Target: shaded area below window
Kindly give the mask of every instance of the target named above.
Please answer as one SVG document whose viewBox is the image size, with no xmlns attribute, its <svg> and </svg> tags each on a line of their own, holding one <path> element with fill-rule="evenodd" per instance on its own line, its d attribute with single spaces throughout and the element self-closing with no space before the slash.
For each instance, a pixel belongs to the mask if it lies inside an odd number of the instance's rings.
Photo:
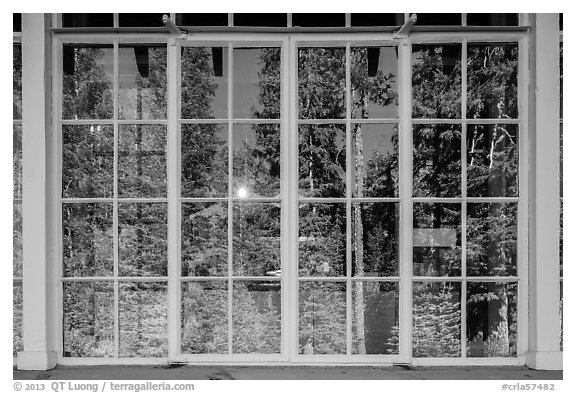
<svg viewBox="0 0 576 393">
<path fill-rule="evenodd" d="M 62 16 L 62 27 L 68 28 L 71 27 L 113 27 L 113 13 L 63 13 Z"/>
</svg>

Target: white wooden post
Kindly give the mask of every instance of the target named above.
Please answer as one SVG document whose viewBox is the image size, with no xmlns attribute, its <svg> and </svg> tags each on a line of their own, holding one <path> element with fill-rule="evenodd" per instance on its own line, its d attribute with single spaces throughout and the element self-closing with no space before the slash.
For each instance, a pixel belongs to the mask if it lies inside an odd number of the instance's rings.
<svg viewBox="0 0 576 393">
<path fill-rule="evenodd" d="M 543 13 L 531 15 L 531 53 L 530 58 L 531 68 L 530 104 L 531 108 L 530 129 L 530 181 L 529 204 L 529 345 L 526 361 L 529 367 L 539 369 L 562 369 L 562 353 L 559 349 L 560 321 L 559 306 L 559 122 L 559 39 L 558 14 Z"/>
<path fill-rule="evenodd" d="M 23 262 L 23 331 L 24 351 L 18 354 L 17 367 L 21 370 L 46 370 L 55 367 L 57 359 L 54 342 L 54 329 L 56 318 L 56 280 L 53 267 L 55 262 L 51 257 L 57 242 L 53 235 L 54 191 L 53 164 L 51 113 L 51 39 L 49 30 L 51 18 L 49 14 L 33 14 L 23 13 L 22 21 L 23 137 Z"/>
</svg>

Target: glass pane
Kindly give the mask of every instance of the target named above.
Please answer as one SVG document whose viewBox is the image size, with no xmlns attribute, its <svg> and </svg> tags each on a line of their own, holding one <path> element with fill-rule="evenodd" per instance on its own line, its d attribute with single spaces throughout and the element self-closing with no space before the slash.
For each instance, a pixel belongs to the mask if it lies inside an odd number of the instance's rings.
<svg viewBox="0 0 576 393">
<path fill-rule="evenodd" d="M 241 198 L 264 197 L 280 197 L 280 125 L 274 124 L 257 124 L 253 125 L 235 124 L 233 132 L 233 164 L 234 186 L 234 196 Z"/>
<path fill-rule="evenodd" d="M 461 125 L 431 124 L 429 125 L 413 125 L 413 196 L 418 197 L 461 197 Z"/>
<path fill-rule="evenodd" d="M 518 13 L 467 13 L 467 26 L 518 26 Z"/>
<path fill-rule="evenodd" d="M 299 276 L 346 276 L 346 205 L 342 203 L 320 204 L 300 203 L 299 208 Z"/>
<path fill-rule="evenodd" d="M 64 289 L 64 357 L 114 357 L 114 291 L 112 282 L 102 282 L 100 283 L 63 283 Z"/>
<path fill-rule="evenodd" d="M 424 25 L 442 26 L 455 25 L 461 25 L 462 18 L 460 13 L 417 13 L 417 25 L 421 26 Z"/>
<path fill-rule="evenodd" d="M 183 277 L 190 276 L 225 276 L 228 272 L 228 212 L 226 203 L 182 203 L 181 208 L 182 215 L 181 242 L 181 273 Z"/>
<path fill-rule="evenodd" d="M 518 283 L 468 283 L 467 290 L 467 357 L 502 357 L 517 356 L 517 327 L 518 323 L 517 306 Z"/>
<path fill-rule="evenodd" d="M 354 172 L 352 180 L 352 196 L 357 198 L 370 197 L 398 197 L 398 124 L 353 124 L 351 128 L 352 140 L 352 156 Z"/>
<path fill-rule="evenodd" d="M 345 27 L 345 13 L 293 13 L 292 16 L 292 26 L 305 27 Z"/>
<path fill-rule="evenodd" d="M 167 207 L 166 203 L 139 203 L 127 204 L 121 203 L 118 208 L 119 234 L 119 276 L 167 276 L 167 226 L 166 221 Z"/>
<path fill-rule="evenodd" d="M 180 26 L 228 26 L 228 13 L 176 13 L 176 24 Z"/>
<path fill-rule="evenodd" d="M 235 48 L 233 54 L 234 65 L 233 70 L 233 76 L 234 118 L 253 118 L 280 119 L 280 109 L 281 81 L 280 77 L 281 53 L 281 48 Z"/>
<path fill-rule="evenodd" d="M 234 26 L 251 26 L 260 27 L 258 26 L 267 27 L 287 27 L 287 14 L 283 13 L 234 13 Z"/>
<path fill-rule="evenodd" d="M 162 20 L 164 14 L 170 15 L 170 13 L 119 13 L 119 27 L 164 27 Z"/>
<path fill-rule="evenodd" d="M 22 14 L 20 13 L 13 13 L 13 32 L 21 32 L 22 30 Z"/>
<path fill-rule="evenodd" d="M 414 357 L 461 357 L 461 283 L 413 283 L 413 326 L 412 349 Z"/>
<path fill-rule="evenodd" d="M 166 127 L 157 125 L 119 125 L 118 177 L 118 193 L 120 197 L 137 197 L 141 198 L 166 197 L 167 190 L 166 157 Z"/>
<path fill-rule="evenodd" d="M 114 145 L 114 134 L 113 127 L 109 125 L 78 125 L 70 126 L 62 125 L 63 141 L 62 184 L 62 195 L 66 198 L 80 198 L 113 197 Z"/>
<path fill-rule="evenodd" d="M 468 166 L 467 173 L 468 197 L 511 197 L 518 196 L 518 126 L 514 125 L 497 125 L 469 125 L 467 133 L 467 156 Z"/>
<path fill-rule="evenodd" d="M 64 276 L 112 276 L 114 268 L 113 241 L 113 207 L 111 203 L 105 204 L 62 204 L 62 223 Z"/>
<path fill-rule="evenodd" d="M 462 49 L 460 44 L 428 44 L 426 45 L 413 45 L 412 54 L 412 117 L 417 118 L 461 118 L 461 86 L 462 80 L 461 71 L 461 53 Z"/>
<path fill-rule="evenodd" d="M 306 119 L 332 119 L 345 118 L 346 114 L 345 102 L 346 64 L 345 48 L 299 48 L 298 53 L 298 83 L 299 105 L 299 117 Z"/>
<path fill-rule="evenodd" d="M 146 282 L 147 283 L 119 283 L 119 357 L 160 357 L 167 356 L 167 284 Z"/>
<path fill-rule="evenodd" d="M 413 203 L 413 275 L 418 276 L 459 276 L 461 272 L 461 205 L 457 203 Z"/>
<path fill-rule="evenodd" d="M 304 124 L 299 126 L 299 197 L 345 197 L 346 187 L 346 129 L 345 125 Z"/>
<path fill-rule="evenodd" d="M 234 283 L 233 291 L 233 353 L 254 353 L 265 354 L 280 353 L 281 343 L 281 288 L 280 281 L 244 281 Z"/>
<path fill-rule="evenodd" d="M 485 43 L 481 44 L 468 44 L 468 69 L 467 118 L 518 118 L 517 100 L 518 88 L 518 77 L 517 73 L 518 63 L 518 43 Z"/>
<path fill-rule="evenodd" d="M 357 276 L 398 276 L 399 220 L 399 203 L 352 203 L 352 275 Z"/>
<path fill-rule="evenodd" d="M 79 45 L 64 44 L 63 49 L 63 76 L 62 119 L 113 119 L 113 68 L 114 58 L 112 45 Z"/>
<path fill-rule="evenodd" d="M 13 119 L 22 119 L 22 50 L 21 45 L 13 45 Z"/>
<path fill-rule="evenodd" d="M 228 295 L 227 282 L 184 282 L 182 286 L 181 333 L 181 352 L 187 354 L 228 354 Z"/>
<path fill-rule="evenodd" d="M 224 119 L 228 118 L 228 49 L 220 47 L 183 47 L 181 58 L 181 118 L 187 118 L 210 119 L 215 118 Z"/>
<path fill-rule="evenodd" d="M 399 299 L 398 284 L 389 282 L 368 282 L 358 281 L 353 283 L 353 291 L 352 349 L 352 354 L 399 354 Z"/>
<path fill-rule="evenodd" d="M 113 13 L 62 13 L 62 27 L 113 27 Z"/>
<path fill-rule="evenodd" d="M 301 282 L 299 286 L 299 353 L 307 355 L 318 354 L 346 354 L 346 283 Z"/>
<path fill-rule="evenodd" d="M 560 82 L 559 80 L 560 88 L 560 117 L 562 120 L 563 116 L 563 42 L 560 42 L 560 57 L 559 61 L 560 69 Z"/>
<path fill-rule="evenodd" d="M 393 13 L 351 13 L 351 27 L 364 26 L 401 26 L 404 22 L 404 14 L 400 13 L 395 14 Z"/>
<path fill-rule="evenodd" d="M 351 52 L 351 83 L 352 105 L 352 118 L 398 118 L 398 89 L 397 85 L 398 75 L 398 58 L 397 47 L 352 47 Z"/>
<path fill-rule="evenodd" d="M 560 277 L 563 277 L 563 202 L 561 199 L 560 204 L 560 215 L 559 220 L 560 224 L 559 239 L 559 257 L 560 273 Z"/>
<path fill-rule="evenodd" d="M 281 270 L 280 245 L 280 204 L 264 203 L 234 203 L 233 223 L 234 227 L 233 259 L 234 263 L 234 276 L 262 276 L 273 275 Z"/>
<path fill-rule="evenodd" d="M 13 199 L 22 199 L 22 133 L 22 125 L 13 125 Z"/>
<path fill-rule="evenodd" d="M 119 119 L 166 119 L 167 101 L 167 50 L 165 46 L 153 46 L 144 44 L 131 46 L 123 45 L 119 47 L 119 104 Z"/>
<path fill-rule="evenodd" d="M 517 203 L 468 203 L 467 232 L 467 276 L 516 276 L 517 250 L 517 231 L 518 227 L 517 216 Z"/>
<path fill-rule="evenodd" d="M 181 179 L 182 197 L 228 197 L 228 130 L 227 125 L 213 124 L 181 124 Z"/>
<path fill-rule="evenodd" d="M 13 356 L 16 357 L 18 353 L 23 351 L 23 336 L 22 338 L 23 331 L 23 298 L 22 283 L 14 283 L 13 286 Z"/>
<path fill-rule="evenodd" d="M 13 277 L 22 277 L 23 273 L 23 259 L 22 226 L 22 203 L 14 203 L 13 206 Z"/>
<path fill-rule="evenodd" d="M 560 281 L 560 351 L 563 351 L 563 281 Z"/>
</svg>

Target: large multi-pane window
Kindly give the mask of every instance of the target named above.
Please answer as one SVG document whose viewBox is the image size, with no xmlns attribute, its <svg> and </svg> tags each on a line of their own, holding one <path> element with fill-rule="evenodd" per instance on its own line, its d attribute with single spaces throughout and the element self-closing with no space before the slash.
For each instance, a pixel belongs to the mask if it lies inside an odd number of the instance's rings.
<svg viewBox="0 0 576 393">
<path fill-rule="evenodd" d="M 13 57 L 13 355 L 16 356 L 18 352 L 23 351 L 22 330 L 23 293 L 22 289 L 23 263 L 22 232 L 22 59 L 21 36 L 21 14 L 14 14 L 13 28 L 14 32 Z"/>
<path fill-rule="evenodd" d="M 514 42 L 480 42 L 466 41 L 462 43 L 414 44 L 412 48 L 413 228 L 413 357 L 493 357 L 516 355 L 518 283 L 518 212 L 519 190 L 518 172 L 519 134 L 518 105 L 518 44 Z"/>
<path fill-rule="evenodd" d="M 62 357 L 112 358 L 231 359 L 236 355 L 301 361 L 433 358 L 515 357 L 518 353 L 522 274 L 522 195 L 519 165 L 525 129 L 519 109 L 518 78 L 522 68 L 518 35 L 501 34 L 499 39 L 417 37 L 400 42 L 369 33 L 358 39 L 352 34 L 333 40 L 324 35 L 317 40 L 289 34 L 241 38 L 223 32 L 171 42 L 164 33 L 137 40 L 101 34 L 86 42 L 65 33 L 58 41 L 58 133 L 61 183 L 60 198 Z M 149 14 L 149 23 L 133 15 L 75 14 L 63 17 L 64 27 L 138 27 L 139 23 L 156 24 L 158 15 Z M 178 14 L 175 19 L 182 26 L 197 26 L 209 19 L 213 25 L 253 26 L 255 22 L 241 14 L 210 14 L 201 20 L 194 14 Z M 518 25 L 517 15 L 453 15 L 447 15 L 443 25 Z M 311 14 L 280 14 L 268 19 L 270 26 L 315 26 Z M 332 14 L 324 27 L 374 25 L 373 16 Z M 405 15 L 387 13 L 382 26 L 402 24 Z M 434 18 L 423 14 L 423 24 L 434 24 Z"/>
</svg>

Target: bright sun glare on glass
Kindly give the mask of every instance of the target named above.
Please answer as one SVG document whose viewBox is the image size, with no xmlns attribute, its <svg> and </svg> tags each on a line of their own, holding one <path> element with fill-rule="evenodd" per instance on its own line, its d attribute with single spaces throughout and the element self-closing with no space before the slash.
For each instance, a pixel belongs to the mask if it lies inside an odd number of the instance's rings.
<svg viewBox="0 0 576 393">
<path fill-rule="evenodd" d="M 239 188 L 237 192 L 239 198 L 246 198 L 248 195 L 248 191 L 246 187 L 243 186 Z"/>
</svg>

